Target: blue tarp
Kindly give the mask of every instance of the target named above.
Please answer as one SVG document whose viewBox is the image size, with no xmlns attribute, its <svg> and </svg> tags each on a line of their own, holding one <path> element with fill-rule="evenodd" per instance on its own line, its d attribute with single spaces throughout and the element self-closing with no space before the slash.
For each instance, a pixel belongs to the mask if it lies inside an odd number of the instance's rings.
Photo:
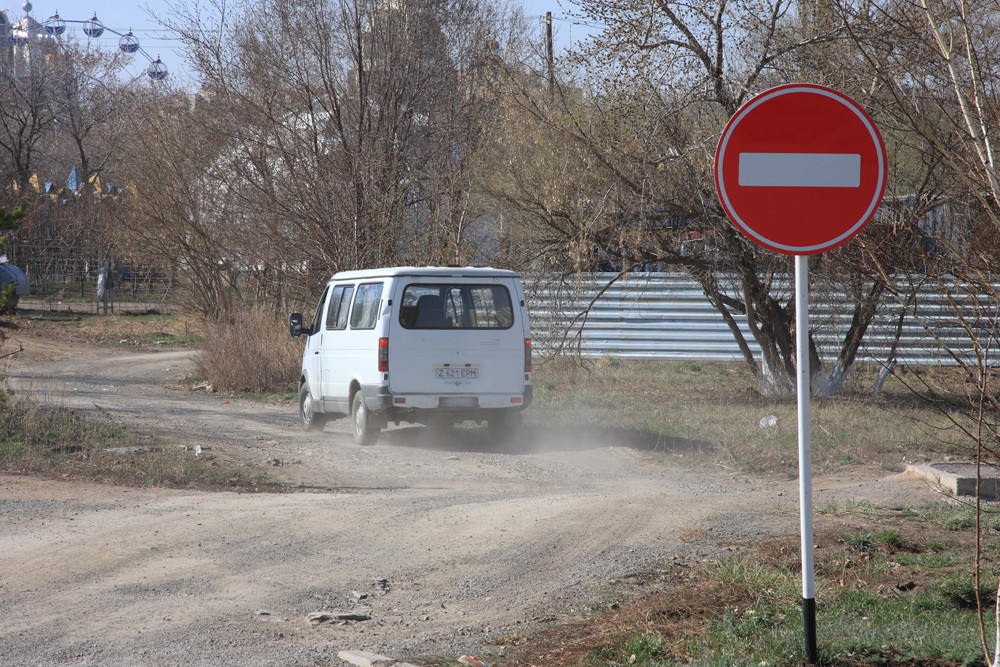
<svg viewBox="0 0 1000 667">
<path fill-rule="evenodd" d="M 30 294 L 30 287 L 28 279 L 25 273 L 17 267 L 8 263 L 0 263 L 0 285 L 5 286 L 12 283 L 17 284 L 16 293 L 19 297 Z"/>
</svg>

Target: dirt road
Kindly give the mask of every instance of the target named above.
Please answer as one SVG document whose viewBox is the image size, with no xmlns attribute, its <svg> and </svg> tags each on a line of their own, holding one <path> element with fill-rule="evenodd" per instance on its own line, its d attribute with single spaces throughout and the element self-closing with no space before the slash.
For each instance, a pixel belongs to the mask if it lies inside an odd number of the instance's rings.
<svg viewBox="0 0 1000 667">
<path fill-rule="evenodd" d="M 772 534 L 798 534 L 796 480 L 754 479 L 714 465 L 688 466 L 682 452 L 651 452 L 609 435 L 597 436 L 585 430 L 527 427 L 519 441 L 499 451 L 489 445 L 485 429 L 458 429 L 445 441 L 417 428 L 394 429 L 372 448 L 354 447 L 344 423 L 332 423 L 319 435 L 300 431 L 294 409 L 187 390 L 181 380 L 192 373 L 189 350 L 50 344 L 28 337 L 8 371 L 15 385 L 35 396 L 166 436 L 173 444 L 200 444 L 221 458 L 254 463 L 295 492 L 282 494 L 203 493 L 118 487 L 17 476 L 0 476 L 0 664 L 205 665 L 337 665 L 340 649 L 365 649 L 395 657 L 494 652 L 542 624 L 587 612 L 587 606 L 629 591 L 629 575 L 720 556 L 727 549 Z M 902 478 L 848 478 L 815 479 L 816 502 L 862 498 L 893 503 L 937 497 L 923 483 Z M 310 625 L 309 614 L 320 611 L 350 612 L 370 619 Z"/>
</svg>

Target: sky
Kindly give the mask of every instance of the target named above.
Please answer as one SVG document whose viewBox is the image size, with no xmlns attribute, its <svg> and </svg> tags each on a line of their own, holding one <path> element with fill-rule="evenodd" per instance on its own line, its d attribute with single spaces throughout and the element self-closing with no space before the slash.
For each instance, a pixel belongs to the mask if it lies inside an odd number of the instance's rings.
<svg viewBox="0 0 1000 667">
<path fill-rule="evenodd" d="M 36 0 L 31 3 L 31 16 L 42 23 L 57 13 L 67 24 L 67 34 L 73 34 L 83 43 L 87 38 L 83 31 L 84 25 L 95 14 L 107 28 L 123 34 L 131 30 L 149 59 L 138 53 L 132 56 L 135 62 L 129 69 L 131 76 L 141 76 L 151 59 L 161 58 L 174 82 L 188 88 L 197 87 L 185 61 L 181 45 L 152 17 L 168 15 L 168 0 L 141 0 L 137 2 L 113 0 Z M 578 41 L 586 36 L 588 28 L 574 22 L 568 15 L 574 6 L 567 0 L 523 0 L 524 14 L 530 19 L 538 20 L 548 11 L 552 11 L 554 39 L 557 49 Z M 16 0 L 0 0 L 0 8 L 6 11 L 9 19 L 13 22 L 24 16 L 23 3 Z M 119 36 L 106 31 L 103 36 L 93 41 L 101 47 L 112 50 L 118 48 Z"/>
</svg>

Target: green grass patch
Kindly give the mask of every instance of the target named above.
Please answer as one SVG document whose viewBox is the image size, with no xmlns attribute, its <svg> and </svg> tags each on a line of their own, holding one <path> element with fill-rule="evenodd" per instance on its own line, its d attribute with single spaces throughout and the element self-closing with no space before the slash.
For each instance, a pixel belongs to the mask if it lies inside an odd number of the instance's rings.
<svg viewBox="0 0 1000 667">
<path fill-rule="evenodd" d="M 935 659 L 935 665 L 981 665 L 982 653 L 978 639 L 978 622 L 974 613 L 957 608 L 944 596 L 935 591 L 891 596 L 857 588 L 829 589 L 832 593 L 818 600 L 817 630 L 820 664 L 831 666 L 926 664 Z M 801 665 L 803 660 L 803 618 L 800 604 L 793 601 L 748 602 L 732 595 L 721 609 L 705 609 L 700 627 L 678 636 L 645 630 L 593 651 L 585 662 L 590 664 L 615 665 L 726 667 L 789 667 Z M 992 616 L 988 615 L 986 621 L 992 623 Z"/>
<path fill-rule="evenodd" d="M 935 659 L 951 660 L 957 665 L 973 665 L 983 658 L 978 639 L 978 622 L 974 614 L 957 609 L 936 593 L 918 593 L 907 596 L 888 597 L 866 590 L 851 588 L 838 591 L 824 599 L 818 599 L 817 630 L 820 665 L 883 665 Z M 751 606 L 734 605 L 708 620 L 704 630 L 684 638 L 683 651 L 694 659 L 658 661 L 659 665 L 737 666 L 756 667 L 763 665 L 786 667 L 803 664 L 803 623 L 801 607 L 795 604 L 760 604 Z"/>
<path fill-rule="evenodd" d="M 156 333 L 149 337 L 149 343 L 156 344 L 181 345 L 179 346 L 189 345 L 191 340 L 183 336 L 161 333 Z"/>
<path fill-rule="evenodd" d="M 949 531 L 969 531 L 975 528 L 977 519 L 975 507 L 966 503 L 945 504 L 937 503 L 913 509 L 911 519 L 917 521 L 926 521 L 942 527 Z M 989 505 L 983 508 L 979 515 L 980 528 L 985 535 L 1000 536 L 1000 512 L 996 506 Z"/>
<path fill-rule="evenodd" d="M 826 506 L 827 526 L 816 538 L 817 641 L 821 666 L 828 667 L 902 666 L 913 667 L 981 667 L 985 665 L 980 639 L 975 579 L 971 567 L 976 546 L 975 531 L 967 526 L 953 530 L 946 526 L 969 509 L 946 501 L 907 510 L 867 507 L 859 514 L 856 506 Z M 798 542 L 787 537 L 745 546 L 732 555 L 715 562 L 706 561 L 691 569 L 677 566 L 656 592 L 624 602 L 616 609 L 576 627 L 551 630 L 529 643 L 544 650 L 543 656 L 516 651 L 498 664 L 601 665 L 617 666 L 684 667 L 791 667 L 803 664 L 803 623 Z M 995 594 L 1000 568 L 996 558 L 986 558 L 978 590 L 988 636 L 993 636 Z M 988 539 L 987 550 L 999 539 Z"/>
<path fill-rule="evenodd" d="M 282 392 L 268 392 L 264 393 L 246 392 L 232 392 L 233 398 L 239 398 L 257 402 L 278 405 L 296 405 L 298 401 L 298 397 L 296 393 Z"/>
<path fill-rule="evenodd" d="M 736 555 L 721 561 L 715 573 L 715 578 L 722 587 L 733 592 L 738 597 L 751 599 L 754 603 L 781 602 L 788 602 L 796 599 L 800 577 L 797 573 L 782 567 L 767 563 L 762 560 L 741 555 Z"/>
<path fill-rule="evenodd" d="M 653 633 L 641 633 L 628 638 L 620 645 L 600 650 L 599 655 L 604 664 L 617 665 L 626 665 L 649 666 L 661 665 L 669 655 L 663 636 Z"/>
</svg>

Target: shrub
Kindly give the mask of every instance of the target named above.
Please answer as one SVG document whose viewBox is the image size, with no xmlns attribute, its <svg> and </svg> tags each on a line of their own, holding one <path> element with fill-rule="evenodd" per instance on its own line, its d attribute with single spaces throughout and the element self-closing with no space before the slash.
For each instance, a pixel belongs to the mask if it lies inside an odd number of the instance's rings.
<svg viewBox="0 0 1000 667">
<path fill-rule="evenodd" d="M 19 298 L 16 292 L 17 287 L 16 283 L 10 283 L 0 287 L 0 314 L 9 314 L 15 311 Z"/>
<path fill-rule="evenodd" d="M 198 374 L 220 390 L 251 393 L 294 392 L 301 365 L 301 344 L 289 336 L 287 325 L 274 311 L 261 305 L 255 305 L 220 318 L 208 328 L 204 348 L 194 360 Z"/>
</svg>

